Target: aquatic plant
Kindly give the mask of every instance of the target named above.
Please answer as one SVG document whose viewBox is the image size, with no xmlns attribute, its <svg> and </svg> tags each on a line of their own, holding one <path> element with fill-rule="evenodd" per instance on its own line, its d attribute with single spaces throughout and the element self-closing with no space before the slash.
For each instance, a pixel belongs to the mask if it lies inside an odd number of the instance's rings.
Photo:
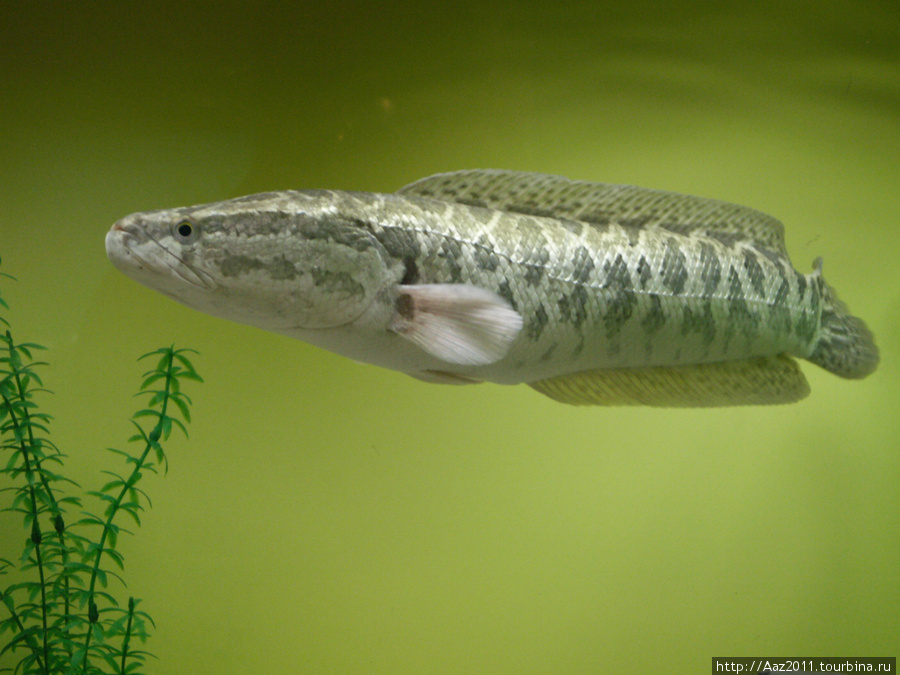
<svg viewBox="0 0 900 675">
<path fill-rule="evenodd" d="M 18 656 L 18 664 L 0 671 L 28 674 L 92 675 L 101 673 L 140 674 L 150 653 L 135 646 L 148 638 L 148 626 L 154 626 L 151 616 L 140 607 L 141 600 L 130 596 L 121 604 L 109 588 L 111 578 L 123 582 L 124 559 L 117 547 L 120 533 L 132 533 L 120 524 L 123 519 L 136 526 L 141 526 L 140 514 L 151 502 L 139 484 L 147 473 L 168 469 L 163 444 L 177 427 L 187 436 L 191 401 L 181 388 L 184 381 L 202 381 L 188 357 L 192 350 L 165 347 L 141 356 L 139 360 L 152 359 L 156 365 L 145 373 L 137 396 L 146 397 L 141 408 L 130 417 L 136 431 L 128 440 L 130 451 L 107 449 L 126 464 L 125 472 L 102 471 L 109 479 L 99 489 L 85 492 L 63 473 L 65 454 L 50 440 L 50 415 L 42 411 L 38 400 L 48 393 L 38 371 L 48 364 L 33 359 L 42 346 L 14 340 L 8 321 L 0 314 L 0 432 L 0 450 L 9 454 L 0 461 L 0 472 L 13 483 L 0 492 L 13 498 L 3 511 L 21 514 L 26 537 L 24 548 L 17 562 L 0 558 L 0 572 L 17 580 L 0 591 L 0 635 L 6 639 L 0 651 L 0 661 Z M 0 294 L 0 311 L 9 308 Z M 4 547 L 11 541 L 8 533 L 4 533 Z M 0 272 L 0 278 L 12 278 Z"/>
</svg>

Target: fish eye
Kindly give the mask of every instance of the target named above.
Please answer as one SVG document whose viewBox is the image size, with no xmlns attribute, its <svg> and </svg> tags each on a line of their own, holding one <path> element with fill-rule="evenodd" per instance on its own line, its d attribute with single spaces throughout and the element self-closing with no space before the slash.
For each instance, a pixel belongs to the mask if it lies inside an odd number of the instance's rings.
<svg viewBox="0 0 900 675">
<path fill-rule="evenodd" d="M 177 222 L 173 228 L 173 235 L 176 240 L 183 244 L 190 244 L 196 241 L 200 233 L 199 226 L 191 220 L 184 219 Z"/>
</svg>

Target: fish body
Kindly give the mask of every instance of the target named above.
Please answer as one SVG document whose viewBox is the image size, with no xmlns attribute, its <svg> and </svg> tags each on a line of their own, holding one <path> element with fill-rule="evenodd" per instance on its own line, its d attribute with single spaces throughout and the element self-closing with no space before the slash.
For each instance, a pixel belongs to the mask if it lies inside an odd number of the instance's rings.
<svg viewBox="0 0 900 675">
<path fill-rule="evenodd" d="M 849 315 L 823 277 L 819 261 L 810 275 L 795 271 L 785 249 L 781 222 L 751 209 L 723 202 L 636 187 L 571 181 L 557 176 L 495 170 L 454 172 L 425 178 L 392 194 L 315 190 L 264 193 L 206 205 L 134 214 L 115 224 L 107 237 L 107 252 L 115 266 L 138 281 L 200 311 L 285 334 L 352 358 L 436 382 L 527 383 L 542 393 L 568 403 L 698 406 L 788 402 L 804 397 L 809 388 L 793 357 L 808 359 L 844 377 L 860 378 L 875 369 L 879 354 L 863 322 Z"/>
</svg>

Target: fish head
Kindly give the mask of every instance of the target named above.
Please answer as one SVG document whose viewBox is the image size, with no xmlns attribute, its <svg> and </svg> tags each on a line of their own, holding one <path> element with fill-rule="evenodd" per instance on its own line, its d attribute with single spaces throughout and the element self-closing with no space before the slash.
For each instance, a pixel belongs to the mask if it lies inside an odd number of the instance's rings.
<svg viewBox="0 0 900 675">
<path fill-rule="evenodd" d="M 106 238 L 106 252 L 115 267 L 133 279 L 195 309 L 227 319 L 276 331 L 329 328 L 345 325 L 360 317 L 392 282 L 389 255 L 365 226 L 340 216 L 322 191 L 268 193 L 207 205 L 132 214 L 114 223 Z"/>
</svg>

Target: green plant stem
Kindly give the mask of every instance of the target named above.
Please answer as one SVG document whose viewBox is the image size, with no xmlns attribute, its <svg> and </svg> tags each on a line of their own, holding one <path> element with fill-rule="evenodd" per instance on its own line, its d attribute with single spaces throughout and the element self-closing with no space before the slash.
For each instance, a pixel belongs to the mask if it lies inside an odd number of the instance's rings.
<svg viewBox="0 0 900 675">
<path fill-rule="evenodd" d="M 38 520 L 38 510 L 36 493 L 34 485 L 34 472 L 31 466 L 29 447 L 29 443 L 33 444 L 33 437 L 29 423 L 28 428 L 29 442 L 27 443 L 19 420 L 9 400 L 4 393 L 2 397 L 13 425 L 15 437 L 19 439 L 19 447 L 24 461 L 30 501 L 31 505 L 32 527 L 31 540 L 34 546 L 40 582 L 41 595 L 42 639 L 42 650 L 44 661 L 49 663 L 49 655 L 46 586 L 41 547 L 42 543 L 42 536 Z M 23 404 L 26 400 L 22 387 L 18 369 L 15 371 L 18 394 Z M 27 409 L 23 405 L 24 414 L 27 418 Z M 13 345 L 8 331 L 7 336 Z"/>
<path fill-rule="evenodd" d="M 12 338 L 11 332 L 7 329 L 6 337 L 18 398 L 22 402 L 21 415 L 28 436 L 27 445 L 9 400 L 3 395 L 4 402 L 10 414 L 25 462 L 32 507 L 33 522 L 37 523 L 37 505 L 33 476 L 37 475 L 42 487 L 55 522 L 63 523 L 62 527 L 53 528 L 59 540 L 62 570 L 66 570 L 69 559 L 69 553 L 64 536 L 65 527 L 61 509 L 42 467 L 40 458 L 36 455 L 32 457 L 35 467 L 33 471 L 30 466 L 28 448 L 36 445 L 29 411 L 26 403 L 27 399 L 25 386 L 22 381 L 18 350 Z M 64 604 L 63 616 L 69 616 L 71 599 L 68 574 L 64 574 L 63 580 Z M 44 572 L 41 562 L 40 546 L 36 546 L 43 594 L 44 592 Z M 46 611 L 44 611 L 44 654 L 47 655 L 47 622 Z M 68 633 L 67 623 L 63 629 L 66 637 Z M 38 526 L 38 537 L 42 539 L 42 534 Z M 68 652 L 71 657 L 71 648 Z M 63 644 L 69 644 L 67 640 Z"/>
<path fill-rule="evenodd" d="M 173 353 L 169 351 L 166 372 L 164 393 L 162 404 L 157 423 L 147 438 L 146 445 L 131 474 L 114 501 L 109 508 L 109 514 L 103 527 L 91 576 L 88 593 L 89 620 L 92 625 L 96 622 L 97 611 L 94 595 L 101 560 L 107 538 L 114 518 L 125 496 L 134 486 L 140 478 L 140 471 L 154 445 L 160 438 L 168 404 L 172 378 Z M 88 654 L 93 630 L 87 630 L 83 649 L 84 657 L 82 668 L 82 674 L 86 673 L 88 665 Z"/>
<path fill-rule="evenodd" d="M 133 597 L 129 597 L 128 608 L 128 618 L 126 626 L 125 633 L 123 641 L 120 670 L 122 674 L 126 673 L 125 667 L 129 649 L 135 606 Z"/>
<path fill-rule="evenodd" d="M 48 672 L 48 670 L 41 658 L 40 646 L 36 644 L 32 636 L 27 636 L 25 639 L 32 651 L 35 655 L 36 653 L 37 663 L 41 671 Z M 20 635 L 25 635 L 26 630 L 17 612 L 16 612 L 11 608 L 7 608 L 11 611 L 11 616 L 19 630 Z"/>
<path fill-rule="evenodd" d="M 35 642 L 34 637 L 30 635 L 25 638 L 25 641 L 36 656 L 38 665 L 41 671 L 46 673 L 47 669 L 41 657 L 41 646 Z M 19 635 L 25 635 L 25 627 L 18 613 L 10 607 L 8 607 L 11 616 L 16 625 L 19 630 Z M 4 597 L 2 593 L 0 593 L 0 597 Z"/>
</svg>

